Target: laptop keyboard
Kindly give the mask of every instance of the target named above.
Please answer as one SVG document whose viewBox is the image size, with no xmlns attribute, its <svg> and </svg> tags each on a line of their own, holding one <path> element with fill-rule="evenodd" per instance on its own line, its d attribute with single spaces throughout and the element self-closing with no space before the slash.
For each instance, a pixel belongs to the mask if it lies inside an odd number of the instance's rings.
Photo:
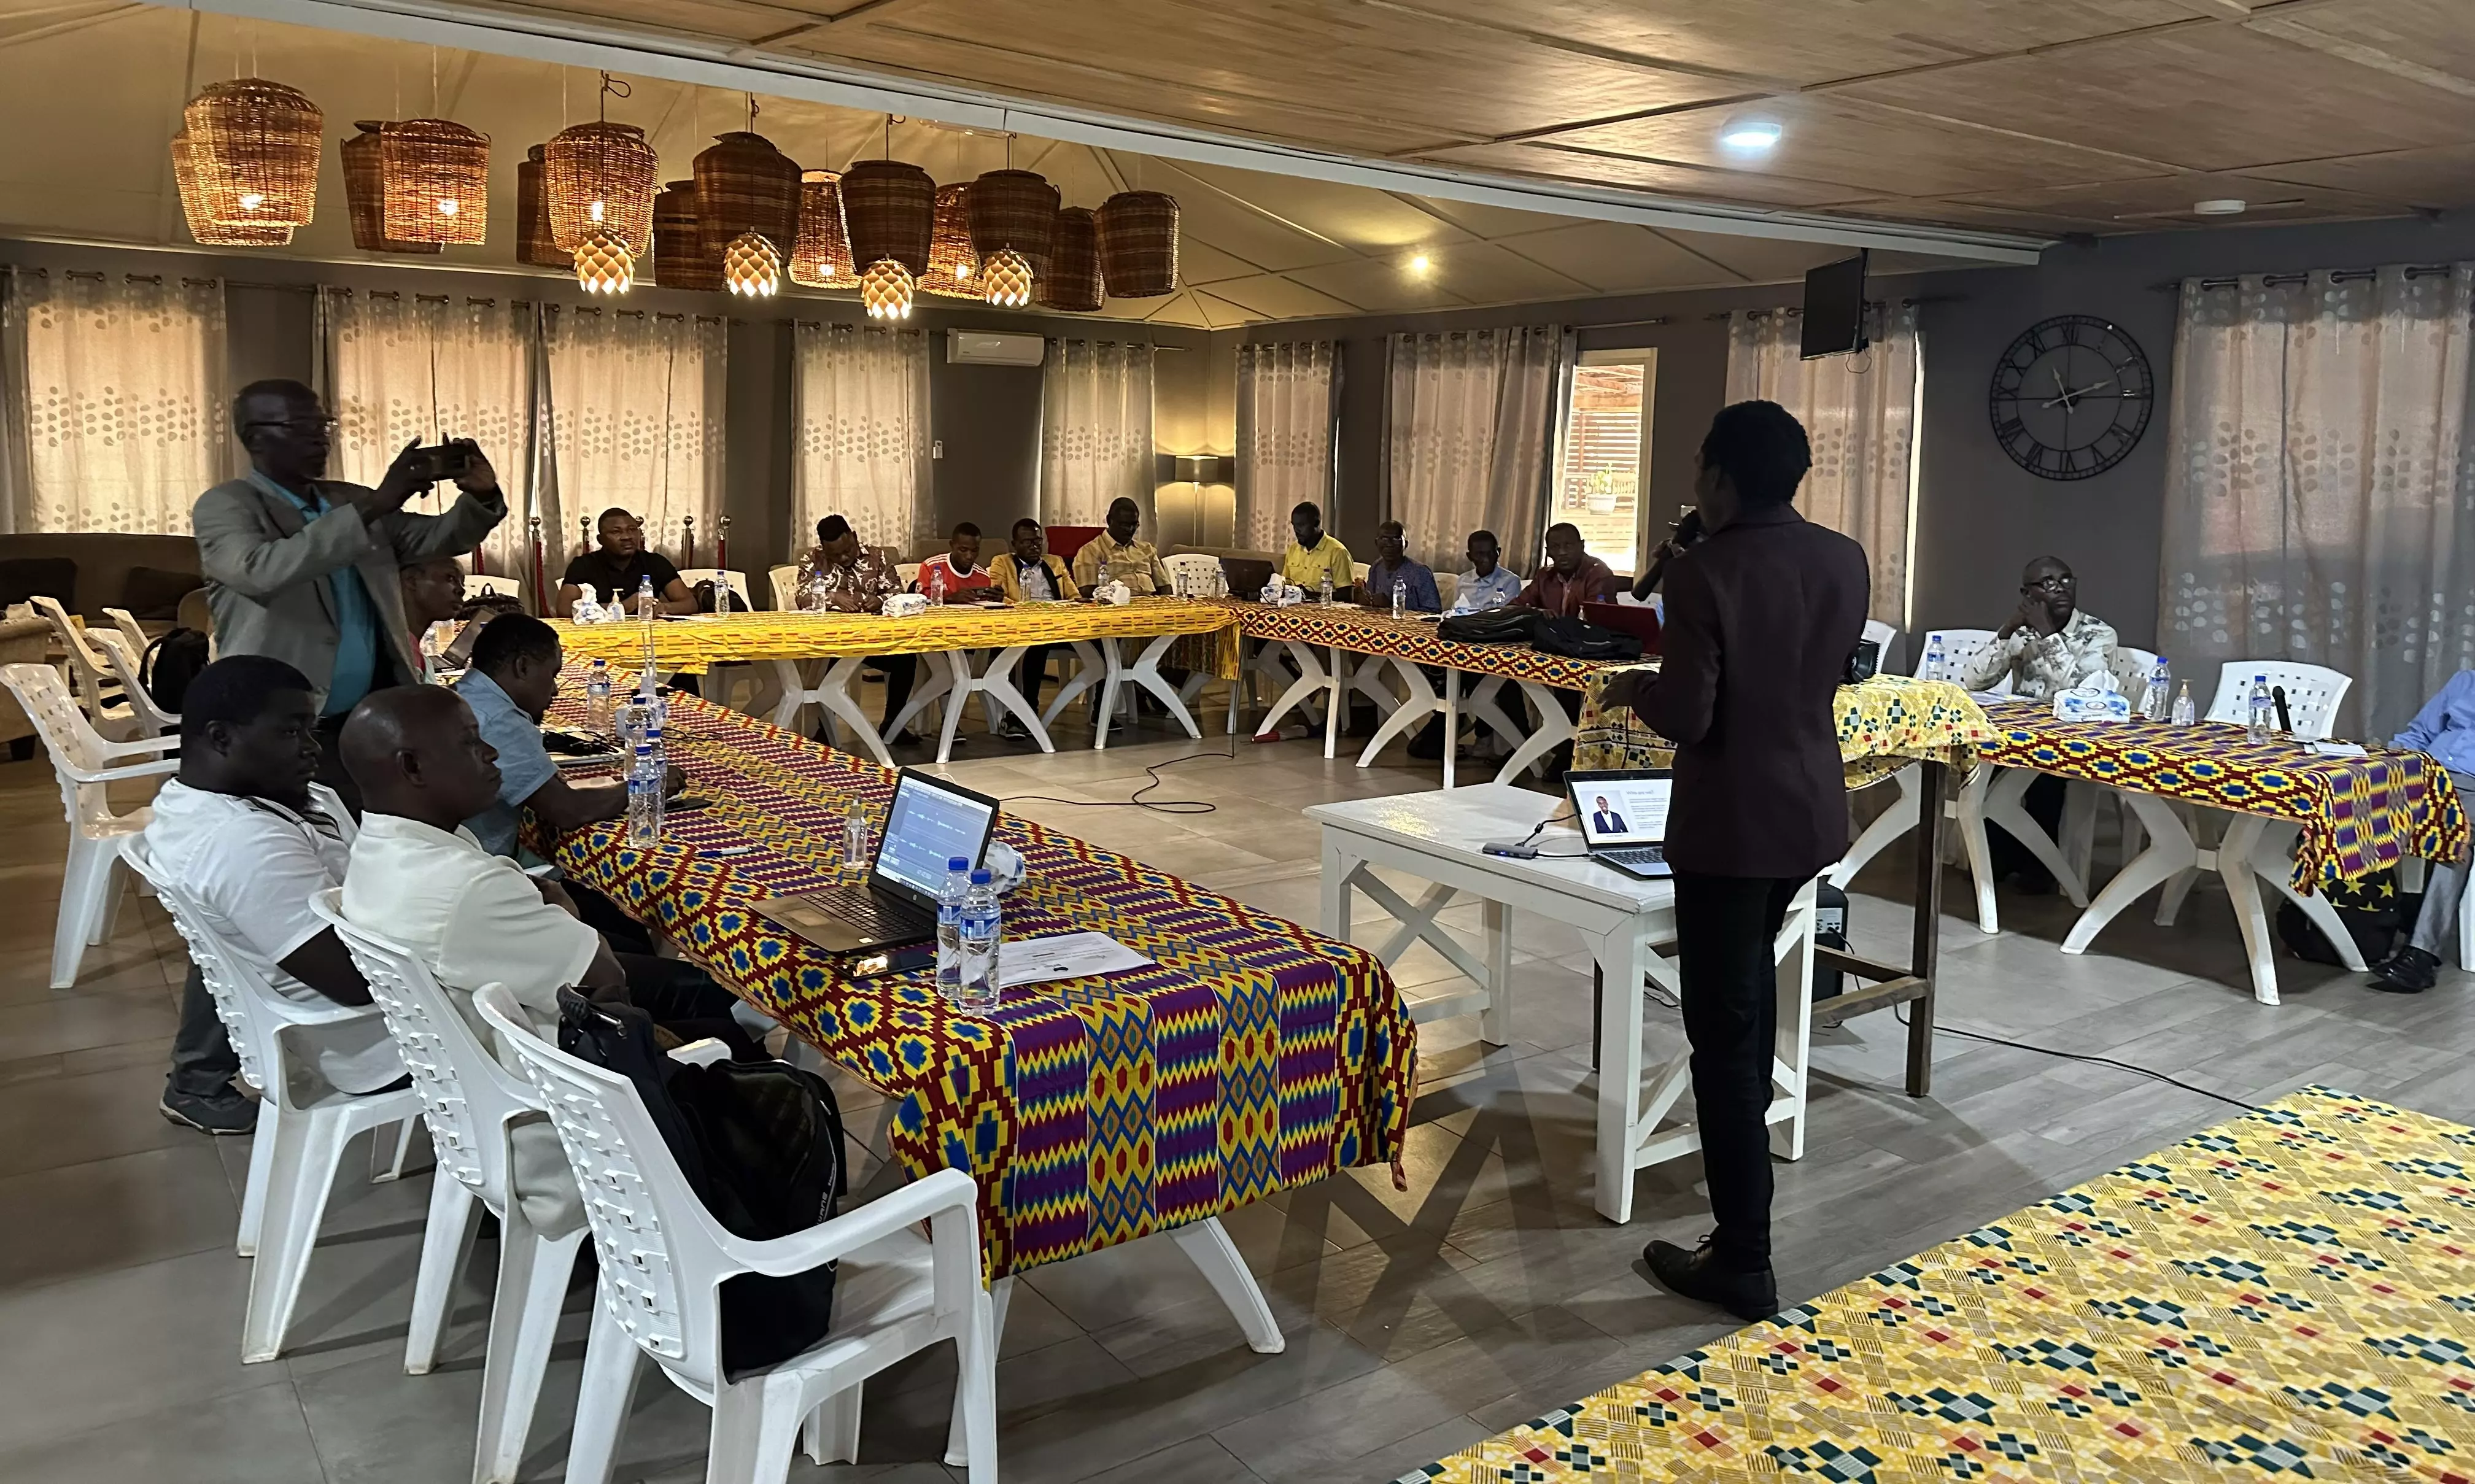
<svg viewBox="0 0 2475 1484">
<path fill-rule="evenodd" d="M 1664 862 L 1663 845 L 1645 846 L 1605 850 L 1598 852 L 1602 859 L 1625 864 L 1643 865 L 1658 864 Z"/>
<path fill-rule="evenodd" d="M 811 904 L 825 914 L 848 924 L 866 934 L 882 937 L 911 931 L 919 925 L 922 912 L 907 904 L 892 905 L 865 891 L 845 891 L 810 897 Z"/>
</svg>

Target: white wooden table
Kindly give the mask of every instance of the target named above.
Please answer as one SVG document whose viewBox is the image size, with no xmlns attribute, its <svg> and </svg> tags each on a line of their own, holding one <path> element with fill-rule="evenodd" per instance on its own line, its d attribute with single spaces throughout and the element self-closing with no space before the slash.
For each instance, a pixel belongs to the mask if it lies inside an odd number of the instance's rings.
<svg viewBox="0 0 2475 1484">
<path fill-rule="evenodd" d="M 1604 987 L 1596 1010 L 1599 1047 L 1595 1208 L 1613 1222 L 1630 1221 L 1634 1171 L 1691 1153 L 1702 1143 L 1693 1126 L 1661 1127 L 1689 1084 L 1689 1054 L 1679 1034 L 1676 1050 L 1645 1077 L 1643 985 L 1652 981 L 1673 991 L 1674 896 L 1671 883 L 1643 881 L 1585 859 L 1578 831 L 1558 824 L 1538 832 L 1539 859 L 1523 861 L 1485 855 L 1485 841 L 1520 839 L 1566 806 L 1560 798 L 1494 782 L 1457 789 L 1314 806 L 1303 812 L 1322 826 L 1322 932 L 1348 940 L 1354 894 L 1362 892 L 1401 925 L 1376 952 L 1388 964 L 1424 940 L 1474 983 L 1471 991 L 1419 1002 L 1410 1017 L 1419 1024 L 1476 1011 L 1483 1041 L 1499 1046 L 1508 1038 L 1512 989 L 1509 921 L 1512 911 L 1532 912 L 1579 929 L 1599 967 Z M 1809 887 L 1793 904 L 1777 942 L 1778 1038 L 1772 1068 L 1774 1093 L 1768 1114 L 1774 1153 L 1790 1160 L 1802 1155 L 1812 1005 L 1814 894 Z M 1483 944 L 1476 954 L 1442 929 L 1439 914 L 1464 895 L 1484 903 Z M 1381 868 L 1434 884 L 1413 903 L 1376 873 Z"/>
</svg>

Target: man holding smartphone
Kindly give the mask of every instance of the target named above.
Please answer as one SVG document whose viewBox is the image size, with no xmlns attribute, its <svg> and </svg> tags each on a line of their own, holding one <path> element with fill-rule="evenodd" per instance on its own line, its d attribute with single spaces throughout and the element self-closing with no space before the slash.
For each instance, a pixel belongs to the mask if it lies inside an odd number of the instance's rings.
<svg viewBox="0 0 2475 1484">
<path fill-rule="evenodd" d="M 472 551 L 507 513 L 495 473 L 477 446 L 465 440 L 428 450 L 411 443 L 396 456 L 376 489 L 326 478 L 334 423 L 310 388 L 291 380 L 262 380 L 244 387 L 233 401 L 233 430 L 252 459 L 249 474 L 208 490 L 193 506 L 193 523 L 220 655 L 265 654 L 291 664 L 317 688 L 322 760 L 318 775 L 358 815 L 358 793 L 337 758 L 335 744 L 346 715 L 369 692 L 418 680 L 423 669 L 409 644 L 398 577 L 402 565 Z M 407 513 L 404 504 L 444 478 L 453 478 L 461 494 L 441 516 Z"/>
</svg>

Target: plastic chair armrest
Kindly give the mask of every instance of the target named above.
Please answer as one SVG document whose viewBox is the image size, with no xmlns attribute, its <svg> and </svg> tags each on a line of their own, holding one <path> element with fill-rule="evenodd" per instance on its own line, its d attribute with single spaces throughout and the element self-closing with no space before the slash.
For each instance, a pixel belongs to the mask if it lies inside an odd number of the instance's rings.
<svg viewBox="0 0 2475 1484">
<path fill-rule="evenodd" d="M 779 1277 L 808 1272 L 917 1223 L 948 1213 L 976 1216 L 977 1186 L 969 1175 L 946 1168 L 832 1220 L 783 1237 L 760 1241 L 741 1238 L 716 1230 L 726 1255 L 749 1271 Z"/>
<path fill-rule="evenodd" d="M 180 739 L 177 733 L 134 739 L 122 742 L 104 742 L 98 750 L 103 757 L 113 760 L 159 753 L 179 747 Z"/>
<path fill-rule="evenodd" d="M 80 784 L 101 784 L 143 777 L 170 774 L 179 771 L 179 759 L 167 758 L 148 763 L 93 769 L 82 768 L 63 763 L 58 765 L 63 772 Z"/>
</svg>

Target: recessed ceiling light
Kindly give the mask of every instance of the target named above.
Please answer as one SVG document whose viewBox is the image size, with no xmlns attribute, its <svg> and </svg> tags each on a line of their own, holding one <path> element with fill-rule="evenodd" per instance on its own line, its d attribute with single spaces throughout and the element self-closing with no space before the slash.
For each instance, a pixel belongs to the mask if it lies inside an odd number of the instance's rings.
<svg viewBox="0 0 2475 1484">
<path fill-rule="evenodd" d="M 2240 214 L 2246 209 L 2246 202 L 2241 199 L 2221 198 L 2196 201 L 2193 208 L 2195 214 L 2210 216 L 2222 216 Z"/>
<path fill-rule="evenodd" d="M 1776 119 L 1759 115 L 1740 115 L 1728 120 L 1722 128 L 1719 138 L 1722 145 L 1734 150 L 1758 152 L 1769 150 L 1777 144 L 1783 134 L 1783 126 Z"/>
<path fill-rule="evenodd" d="M 1431 256 L 1421 252 L 1409 259 L 1408 266 L 1409 272 L 1415 275 L 1424 276 L 1430 272 L 1433 266 Z"/>
</svg>

